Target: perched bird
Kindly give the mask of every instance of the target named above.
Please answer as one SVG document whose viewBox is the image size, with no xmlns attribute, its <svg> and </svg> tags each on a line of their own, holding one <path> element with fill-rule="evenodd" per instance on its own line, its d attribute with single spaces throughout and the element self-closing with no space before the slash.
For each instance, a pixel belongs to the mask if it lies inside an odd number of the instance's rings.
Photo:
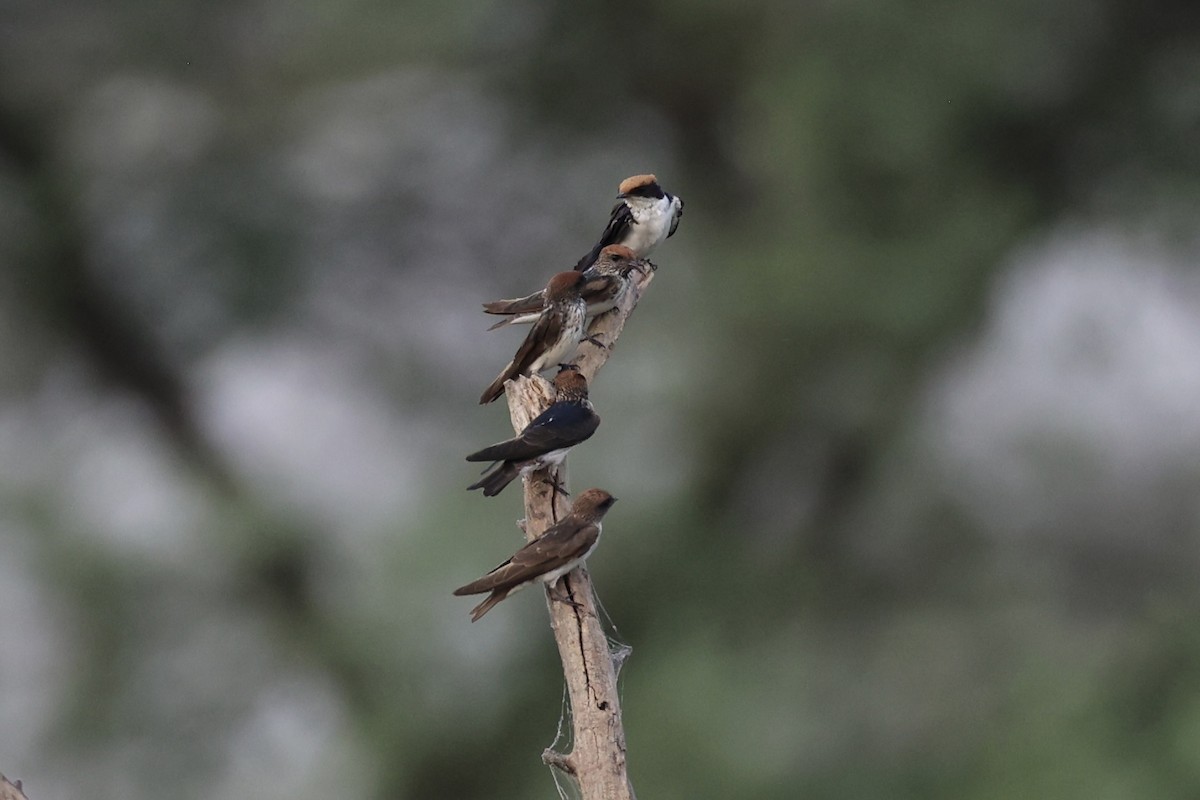
<svg viewBox="0 0 1200 800">
<path fill-rule="evenodd" d="M 586 280 L 580 293 L 586 304 L 587 317 L 598 315 L 614 308 L 631 285 L 629 273 L 634 270 L 645 270 L 647 262 L 639 257 L 629 248 L 623 245 L 608 245 L 602 249 L 596 261 L 583 272 Z M 483 304 L 485 313 L 510 316 L 490 327 L 489 331 L 511 324 L 527 324 L 536 320 L 539 311 L 544 305 L 543 291 L 539 291 L 524 298 L 494 301 Z"/>
<path fill-rule="evenodd" d="M 675 233 L 683 212 L 683 200 L 664 191 L 653 174 L 631 176 L 620 183 L 616 203 L 612 209 L 609 222 L 596 245 L 576 264 L 576 270 L 583 271 L 595 261 L 604 247 L 613 244 L 624 244 L 642 258 L 648 256 L 653 249 Z"/>
<path fill-rule="evenodd" d="M 470 486 L 469 490 L 482 488 L 485 496 L 495 496 L 517 477 L 541 468 L 561 464 L 570 448 L 589 438 L 601 423 L 588 398 L 588 382 L 574 365 L 564 365 L 554 379 L 556 394 L 555 402 L 526 426 L 518 436 L 466 456 L 468 462 L 493 462 L 482 479 Z"/>
<path fill-rule="evenodd" d="M 584 337 L 586 305 L 580 294 L 586 279 L 581 272 L 561 272 L 552 277 L 544 291 L 545 304 L 533 326 L 513 358 L 481 396 L 480 404 L 491 403 L 503 394 L 505 380 L 549 369 L 570 359 Z"/>
<path fill-rule="evenodd" d="M 574 502 L 570 513 L 535 540 L 525 545 L 510 558 L 479 579 L 455 590 L 455 596 L 491 593 L 486 599 L 472 610 L 472 622 L 476 621 L 503 599 L 538 580 L 543 581 L 558 600 L 572 602 L 554 590 L 557 580 L 582 563 L 593 552 L 601 533 L 601 520 L 616 501 L 608 492 L 594 487 L 581 493 Z"/>
</svg>

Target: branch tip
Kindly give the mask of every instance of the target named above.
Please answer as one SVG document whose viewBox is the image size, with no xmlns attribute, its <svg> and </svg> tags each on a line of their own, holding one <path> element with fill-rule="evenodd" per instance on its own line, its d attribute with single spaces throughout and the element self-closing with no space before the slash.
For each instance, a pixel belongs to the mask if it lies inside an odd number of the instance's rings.
<svg viewBox="0 0 1200 800">
<path fill-rule="evenodd" d="M 572 777 L 577 775 L 573 760 L 570 754 L 563 754 L 556 751 L 551 748 L 547 748 L 542 755 L 543 764 L 555 768 Z"/>
</svg>

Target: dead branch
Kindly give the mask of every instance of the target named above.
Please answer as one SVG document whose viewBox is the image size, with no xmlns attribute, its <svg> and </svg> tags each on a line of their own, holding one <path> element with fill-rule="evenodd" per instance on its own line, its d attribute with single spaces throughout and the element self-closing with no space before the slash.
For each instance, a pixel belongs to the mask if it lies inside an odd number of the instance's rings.
<svg viewBox="0 0 1200 800">
<path fill-rule="evenodd" d="M 636 800 L 627 776 L 626 746 L 616 682 L 617 668 L 597 613 L 597 602 L 586 567 L 579 567 L 562 579 L 561 588 L 579 607 L 555 601 L 547 594 L 551 625 L 561 657 L 570 700 L 573 729 L 573 748 L 567 755 L 548 749 L 543 754 L 543 762 L 573 777 L 579 785 L 583 800 Z M 611 355 L 626 321 L 653 277 L 652 270 L 643 275 L 635 271 L 637 291 L 627 293 L 618 307 L 594 319 L 587 332 L 604 344 L 605 348 L 585 341 L 576 362 L 590 384 Z M 527 541 L 536 538 L 570 510 L 570 500 L 554 493 L 546 470 L 535 472 L 524 480 L 525 530 Z M 514 380 L 505 386 L 513 427 L 518 432 L 553 402 L 553 391 L 547 382 L 537 376 Z M 562 486 L 568 485 L 565 462 L 554 477 Z"/>
</svg>

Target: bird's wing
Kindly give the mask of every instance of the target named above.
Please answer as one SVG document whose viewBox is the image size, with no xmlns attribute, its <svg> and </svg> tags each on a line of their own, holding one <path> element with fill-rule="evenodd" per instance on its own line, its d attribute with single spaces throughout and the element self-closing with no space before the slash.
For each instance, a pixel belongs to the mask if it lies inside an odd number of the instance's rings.
<svg viewBox="0 0 1200 800">
<path fill-rule="evenodd" d="M 490 461 L 525 461 L 559 449 L 571 447 L 589 438 L 598 427 L 601 418 L 592 411 L 577 401 L 554 404 L 536 418 L 516 437 L 483 449 L 466 457 L 467 461 L 479 462 Z"/>
<path fill-rule="evenodd" d="M 612 300 L 620 291 L 622 280 L 619 276 L 606 274 L 604 275 L 595 275 L 587 279 L 581 290 L 581 295 L 587 305 L 592 306 Z"/>
<path fill-rule="evenodd" d="M 584 270 L 594 262 L 603 248 L 609 245 L 623 242 L 629 231 L 636 222 L 627 204 L 622 199 L 614 205 L 610 215 L 610 219 L 599 240 L 590 252 L 577 263 L 575 269 L 579 271 Z"/>
<path fill-rule="evenodd" d="M 511 376 L 525 374 L 536 359 L 544 353 L 547 348 L 559 340 L 563 325 L 563 315 L 552 309 L 546 309 L 534 324 L 514 356 L 512 361 Z"/>
<path fill-rule="evenodd" d="M 540 538 L 526 545 L 510 558 L 482 577 L 454 591 L 459 596 L 503 589 L 511 589 L 536 579 L 540 576 L 571 563 L 586 554 L 595 543 L 600 533 L 600 527 L 591 523 L 581 524 L 572 517 L 568 517 L 549 530 Z"/>
<path fill-rule="evenodd" d="M 522 574 L 535 576 L 554 570 L 586 555 L 595 544 L 600 534 L 601 528 L 598 524 L 581 522 L 573 516 L 568 516 L 545 532 L 541 537 L 525 546 L 509 560 L 513 567 L 525 570 Z"/>
<path fill-rule="evenodd" d="M 679 201 L 679 205 L 673 218 L 670 227 L 667 238 L 669 238 L 674 235 L 679 225 L 682 216 L 683 216 L 684 203 L 682 198 L 674 198 Z"/>
</svg>

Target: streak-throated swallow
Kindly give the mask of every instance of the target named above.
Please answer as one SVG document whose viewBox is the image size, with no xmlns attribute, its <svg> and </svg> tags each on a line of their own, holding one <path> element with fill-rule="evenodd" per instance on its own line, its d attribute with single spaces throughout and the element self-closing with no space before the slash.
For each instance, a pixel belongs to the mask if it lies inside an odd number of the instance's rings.
<svg viewBox="0 0 1200 800">
<path fill-rule="evenodd" d="M 607 491 L 593 487 L 583 492 L 575 499 L 570 513 L 535 540 L 525 545 L 510 558 L 477 580 L 455 590 L 455 596 L 490 593 L 486 599 L 472 610 L 472 622 L 477 621 L 499 602 L 536 581 L 543 581 L 557 600 L 572 602 L 554 589 L 555 583 L 587 558 L 597 545 L 601 532 L 601 520 L 616 501 Z"/>
<path fill-rule="evenodd" d="M 591 437 L 601 422 L 588 399 L 587 379 L 572 365 L 563 366 L 554 379 L 556 398 L 553 404 L 529 423 L 518 436 L 468 455 L 465 459 L 470 462 L 493 462 L 482 479 L 470 486 L 469 490 L 482 488 L 485 496 L 496 496 L 513 480 L 534 470 L 561 464 L 570 448 Z"/>
<path fill-rule="evenodd" d="M 580 293 L 586 304 L 586 313 L 589 318 L 615 308 L 631 285 L 630 272 L 634 270 L 646 271 L 649 262 L 639 258 L 631 249 L 623 245 L 608 245 L 602 249 L 596 261 L 584 271 L 585 281 Z M 494 301 L 482 304 L 486 313 L 509 316 L 490 327 L 489 331 L 511 324 L 527 324 L 536 320 L 539 311 L 544 305 L 543 290 L 523 298 Z"/>
<path fill-rule="evenodd" d="M 481 396 L 480 403 L 487 404 L 497 399 L 504 393 L 504 382 L 519 376 L 550 369 L 570 359 L 584 337 L 586 305 L 580 294 L 586 279 L 582 272 L 561 272 L 552 277 L 544 291 L 544 307 L 513 358 Z"/>
<path fill-rule="evenodd" d="M 603 248 L 612 244 L 623 244 L 641 258 L 648 256 L 653 249 L 675 233 L 683 212 L 683 200 L 664 191 L 653 174 L 633 175 L 620 183 L 616 203 L 611 212 L 610 219 L 598 242 L 576 265 L 576 270 L 583 271 L 595 261 Z"/>
</svg>

